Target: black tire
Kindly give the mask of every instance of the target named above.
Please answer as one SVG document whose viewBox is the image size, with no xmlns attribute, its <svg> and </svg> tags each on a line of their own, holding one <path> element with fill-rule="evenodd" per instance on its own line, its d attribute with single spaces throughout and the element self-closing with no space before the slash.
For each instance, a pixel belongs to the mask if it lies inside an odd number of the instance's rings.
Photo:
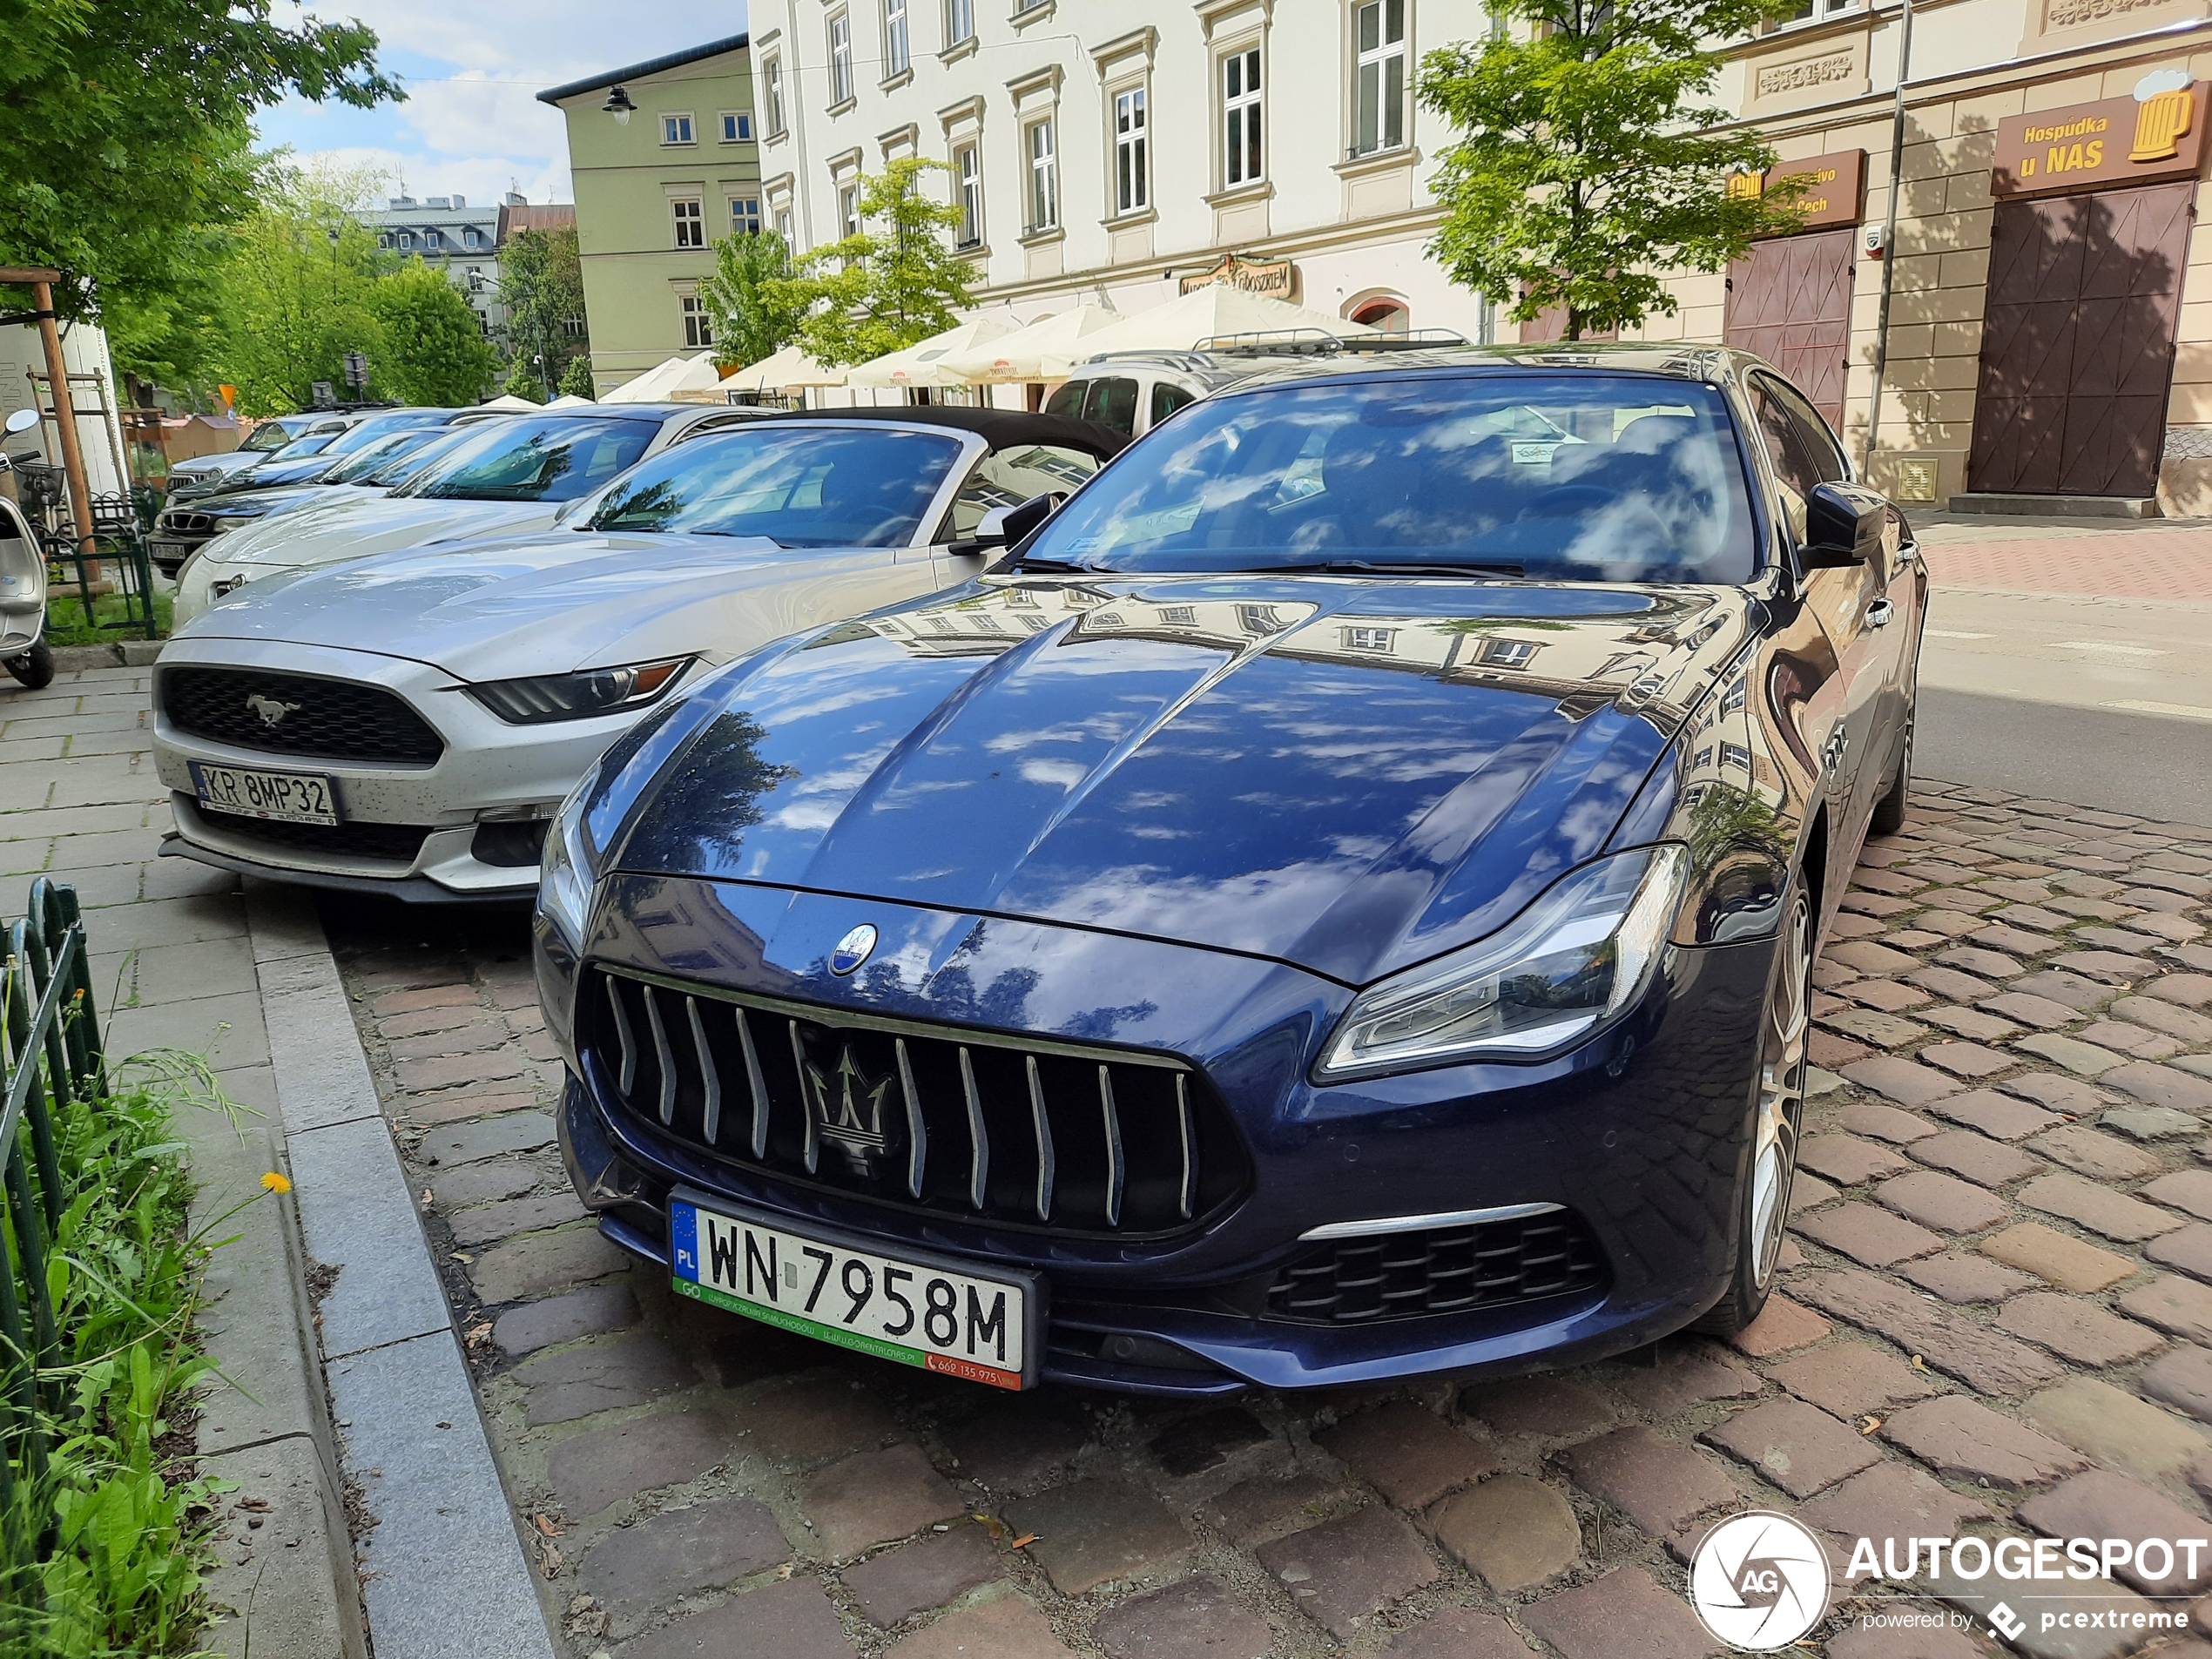
<svg viewBox="0 0 2212 1659">
<path fill-rule="evenodd" d="M 1909 797 L 1913 738 L 1913 718 L 1909 714 L 1895 766 L 1885 793 L 1878 802 L 1870 819 L 1869 834 L 1885 836 L 1897 833 L 1903 826 Z"/>
<path fill-rule="evenodd" d="M 1809 893 L 1800 880 L 1785 907 L 1761 1020 L 1761 1059 L 1754 1104 L 1751 1151 L 1740 1191 L 1736 1267 L 1728 1291 L 1692 1328 L 1724 1337 L 1741 1331 L 1759 1317 L 1777 1281 L 1802 1131 L 1807 1066 L 1814 924 Z"/>
<path fill-rule="evenodd" d="M 51 648 L 42 639 L 24 652 L 6 661 L 5 666 L 9 673 L 27 689 L 42 690 L 50 685 L 55 678 L 56 669 Z"/>
</svg>

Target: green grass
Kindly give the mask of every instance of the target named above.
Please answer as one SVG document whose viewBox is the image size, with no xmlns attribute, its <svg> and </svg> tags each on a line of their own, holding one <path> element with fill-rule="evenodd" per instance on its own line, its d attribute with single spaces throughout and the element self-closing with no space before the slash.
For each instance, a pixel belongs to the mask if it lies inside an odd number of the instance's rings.
<svg viewBox="0 0 2212 1659">
<path fill-rule="evenodd" d="M 118 594 L 96 597 L 91 622 L 88 625 L 81 597 L 72 584 L 50 581 L 45 632 L 46 643 L 56 647 L 104 644 L 145 637 L 137 624 L 102 627 L 100 624 L 125 624 L 126 613 L 125 598 Z M 172 624 L 173 593 L 156 590 L 154 604 L 158 637 L 167 637 Z"/>
<path fill-rule="evenodd" d="M 197 1477 L 170 1418 L 214 1363 L 197 1347 L 192 1330 L 198 1282 L 225 1215 L 196 1236 L 187 1231 L 192 1186 L 175 1123 L 180 1113 L 220 1103 L 203 1061 L 161 1055 L 126 1065 L 107 1098 L 78 1102 L 54 1119 L 64 1213 L 48 1254 L 45 1277 L 62 1338 L 60 1363 L 45 1370 L 53 1447 L 43 1474 L 17 1465 L 11 1512 L 0 1515 L 0 1656 L 13 1659 L 118 1659 L 121 1656 L 191 1654 L 208 1614 L 201 1579 L 212 1560 L 206 1538 L 225 1483 Z M 11 1260 L 20 1261 L 11 1222 L 7 1240 Z"/>
</svg>

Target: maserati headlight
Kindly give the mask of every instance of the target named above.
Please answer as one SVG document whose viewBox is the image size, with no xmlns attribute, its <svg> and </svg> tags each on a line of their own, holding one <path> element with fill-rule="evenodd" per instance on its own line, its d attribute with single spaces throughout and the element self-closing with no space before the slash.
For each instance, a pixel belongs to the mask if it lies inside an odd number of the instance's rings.
<svg viewBox="0 0 2212 1659">
<path fill-rule="evenodd" d="M 686 656 L 660 661 L 563 675 L 509 679 L 469 685 L 466 689 L 471 696 L 501 718 L 512 724 L 536 724 L 596 716 L 647 706 L 674 684 L 692 658 Z"/>
<path fill-rule="evenodd" d="M 1340 1020 L 1315 1070 L 1318 1082 L 1483 1060 L 1534 1060 L 1587 1036 L 1632 1004 L 1645 987 L 1670 931 L 1685 886 L 1689 862 L 1683 847 L 1666 845 L 1615 855 L 1581 868 L 1557 883 L 1505 928 L 1482 941 L 1374 986 L 1357 998 Z"/>
<path fill-rule="evenodd" d="M 596 765 L 563 802 L 550 826 L 541 850 L 537 907 L 576 951 L 581 953 L 594 880 L 596 859 L 584 823 L 584 798 L 598 775 Z"/>
</svg>

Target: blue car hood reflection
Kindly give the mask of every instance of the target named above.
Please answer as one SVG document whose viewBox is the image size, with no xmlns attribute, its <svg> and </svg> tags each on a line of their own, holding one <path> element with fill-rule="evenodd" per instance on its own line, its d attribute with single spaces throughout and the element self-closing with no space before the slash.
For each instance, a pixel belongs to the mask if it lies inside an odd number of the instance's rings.
<svg viewBox="0 0 2212 1659">
<path fill-rule="evenodd" d="M 624 870 L 734 880 L 1097 928 L 1266 957 L 1359 985 L 1494 930 L 1561 873 L 1598 853 L 1696 701 L 1748 638 L 1757 602 L 1728 588 L 1546 587 L 1500 582 L 1135 577 L 984 582 L 776 646 L 700 691 L 716 710 L 646 787 L 612 859 Z"/>
</svg>

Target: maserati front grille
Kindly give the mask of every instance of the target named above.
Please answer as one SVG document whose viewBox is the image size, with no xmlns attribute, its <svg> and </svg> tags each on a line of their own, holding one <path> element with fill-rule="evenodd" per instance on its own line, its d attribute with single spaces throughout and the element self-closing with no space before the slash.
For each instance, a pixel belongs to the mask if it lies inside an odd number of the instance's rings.
<svg viewBox="0 0 2212 1659">
<path fill-rule="evenodd" d="M 605 969 L 590 971 L 578 992 L 578 1043 L 621 1110 L 638 1123 L 738 1169 L 894 1205 L 1029 1230 L 1123 1238 L 1170 1234 L 1202 1224 L 1235 1201 L 1249 1186 L 1250 1163 L 1226 1111 L 1201 1076 L 1175 1058 L 887 1018 Z"/>
</svg>

